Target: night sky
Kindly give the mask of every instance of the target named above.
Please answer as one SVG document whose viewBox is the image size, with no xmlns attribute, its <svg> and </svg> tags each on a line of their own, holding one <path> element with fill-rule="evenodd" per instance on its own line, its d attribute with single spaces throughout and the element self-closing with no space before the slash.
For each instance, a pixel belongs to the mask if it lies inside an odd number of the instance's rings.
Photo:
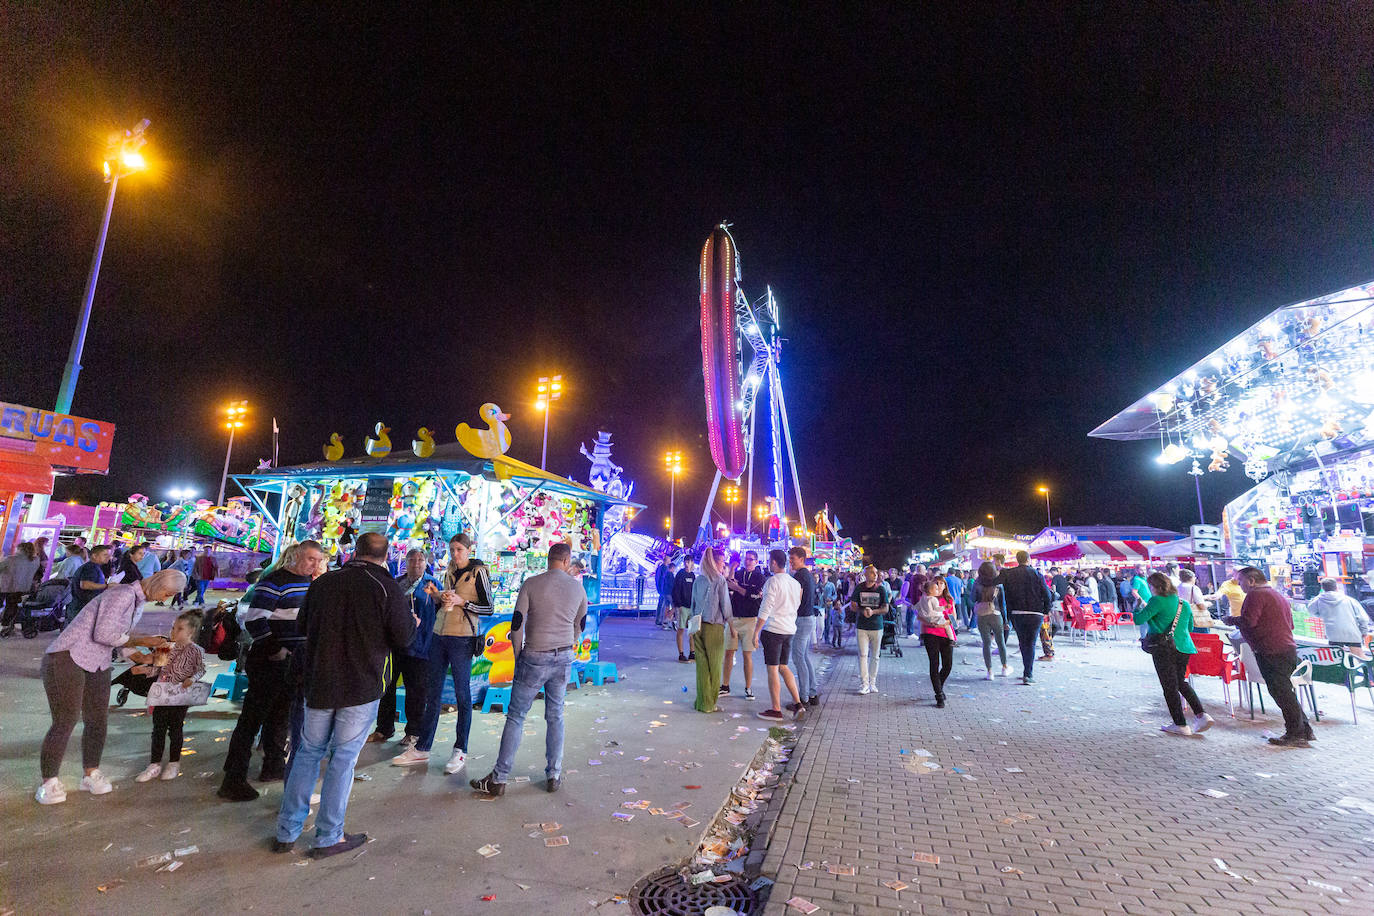
<svg viewBox="0 0 1374 916">
<path fill-rule="evenodd" d="M 538 463 L 542 417 L 532 409 L 535 377 L 561 369 L 568 391 L 553 413 L 549 469 L 586 479 L 578 444 L 606 428 L 647 512 L 637 528 L 661 532 L 668 501 L 662 450 L 683 448 L 689 472 L 678 487 L 678 532 L 693 529 L 712 475 L 705 437 L 696 294 L 699 248 L 717 221 L 732 221 L 751 298 L 771 284 L 782 305 L 785 385 L 808 509 L 828 501 L 852 536 L 895 534 L 904 549 L 995 512 L 1001 530 L 1034 533 L 1044 524 L 1043 482 L 1063 522 L 1187 526 L 1197 518 L 1187 465 L 1159 468 L 1148 444 L 1087 440 L 1086 432 L 1278 306 L 1374 278 L 1374 65 L 1369 4 L 1141 5 L 1068 11 L 1044 3 L 984 17 L 952 6 L 852 15 L 840 4 L 813 20 L 752 5 L 610 18 L 590 5 L 549 15 L 538 6 L 494 20 L 454 11 L 429 19 L 396 8 L 192 12 L 185 6 L 117 4 L 82 13 L 7 6 L 0 13 L 0 310 L 5 338 L 0 400 L 49 407 L 56 394 L 104 202 L 98 167 L 107 132 L 149 117 L 151 171 L 121 183 L 73 412 L 118 424 L 110 477 L 60 480 L 56 497 L 90 501 L 190 484 L 213 498 L 225 450 L 217 412 L 230 397 L 252 402 L 251 425 L 232 466 L 242 472 L 270 453 L 271 417 L 282 423 L 282 464 L 311 460 L 334 430 L 356 455 L 373 423 L 386 421 L 399 448 L 424 424 L 446 441 L 490 399 L 512 414 L 513 456 Z M 1249 484 L 1238 468 L 1203 480 L 1209 518 Z"/>
</svg>

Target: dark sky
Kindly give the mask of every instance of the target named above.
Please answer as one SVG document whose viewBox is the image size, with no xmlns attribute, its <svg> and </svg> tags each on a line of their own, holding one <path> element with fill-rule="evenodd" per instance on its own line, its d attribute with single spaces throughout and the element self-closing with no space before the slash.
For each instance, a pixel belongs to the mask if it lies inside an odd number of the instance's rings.
<svg viewBox="0 0 1374 916">
<path fill-rule="evenodd" d="M 690 470 L 679 489 L 679 530 L 692 527 L 709 483 L 696 308 L 698 250 L 715 222 L 732 220 L 751 297 L 771 283 L 782 304 L 785 384 L 808 507 L 827 500 L 853 535 L 891 530 L 928 543 L 940 528 L 996 513 L 1003 530 L 1033 532 L 1045 521 L 1035 484 L 1047 482 L 1064 523 L 1189 525 L 1196 507 L 1185 465 L 1160 470 L 1146 445 L 1087 440 L 1086 432 L 1275 307 L 1374 277 L 1374 85 L 1369 4 L 1130 5 L 1070 11 L 1048 3 L 987 15 L 947 6 L 850 14 L 837 5 L 815 18 L 727 3 L 676 20 L 662 10 L 612 18 L 587 6 L 550 16 L 539 5 L 495 18 L 351 10 L 190 12 L 191 5 L 105 5 L 85 13 L 6 5 L 0 13 L 0 310 L 5 338 L 0 400 L 47 407 L 55 396 L 104 201 L 97 167 L 107 132 L 149 117 L 151 172 L 121 184 L 74 412 L 119 424 L 111 476 L 59 482 L 58 497 L 93 499 L 192 484 L 213 496 L 224 452 L 216 412 L 230 396 L 253 403 L 252 427 L 233 465 L 243 471 L 269 453 L 271 416 L 282 422 L 282 463 L 313 459 L 332 430 L 356 453 L 371 425 L 384 419 L 398 443 L 425 424 L 446 440 L 489 399 L 513 414 L 514 456 L 538 462 L 540 428 L 531 393 L 540 371 L 561 370 L 569 385 L 553 416 L 550 469 L 586 478 L 578 443 L 607 428 L 656 529 L 667 510 L 662 449 L 683 447 Z M 1249 484 L 1238 468 L 1202 481 L 1210 515 Z"/>
</svg>

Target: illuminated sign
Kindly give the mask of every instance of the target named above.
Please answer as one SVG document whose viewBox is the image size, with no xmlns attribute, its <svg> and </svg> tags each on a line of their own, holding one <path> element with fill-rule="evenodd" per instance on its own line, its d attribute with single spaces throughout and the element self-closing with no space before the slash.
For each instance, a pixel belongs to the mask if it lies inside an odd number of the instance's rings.
<svg viewBox="0 0 1374 916">
<path fill-rule="evenodd" d="M 56 469 L 79 473 L 107 473 L 115 428 L 114 424 L 12 404 L 0 402 L 0 451 L 20 452 L 42 458 Z"/>
</svg>

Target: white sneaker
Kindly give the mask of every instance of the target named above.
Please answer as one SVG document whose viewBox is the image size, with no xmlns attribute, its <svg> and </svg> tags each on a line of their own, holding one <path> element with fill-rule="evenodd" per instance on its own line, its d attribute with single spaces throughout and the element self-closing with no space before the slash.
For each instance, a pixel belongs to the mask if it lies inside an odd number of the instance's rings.
<svg viewBox="0 0 1374 916">
<path fill-rule="evenodd" d="M 82 778 L 80 785 L 80 789 L 94 795 L 102 795 L 111 792 L 113 787 L 109 780 L 97 769 Z"/>
<path fill-rule="evenodd" d="M 460 772 L 466 766 L 466 752 L 460 749 L 455 748 L 444 768 L 444 772 L 451 775 Z"/>
<path fill-rule="evenodd" d="M 1194 718 L 1191 728 L 1194 734 L 1199 734 L 1204 732 L 1213 726 L 1215 720 L 1208 714 L 1204 713 L 1203 715 Z"/>
<path fill-rule="evenodd" d="M 1011 677 L 1012 675 L 1011 669 L 1007 666 L 1005 664 L 1002 668 L 1002 677 Z"/>
<path fill-rule="evenodd" d="M 395 756 L 391 759 L 391 765 L 398 766 L 405 766 L 422 765 L 428 762 L 430 755 L 428 752 L 420 751 L 414 748 L 408 748 L 400 754 Z"/>
<path fill-rule="evenodd" d="M 866 695 L 870 693 L 870 686 L 866 683 L 861 686 L 859 693 L 861 695 Z"/>
<path fill-rule="evenodd" d="M 1180 736 L 1190 736 L 1194 734 L 1193 729 L 1187 725 L 1179 726 L 1172 723 L 1161 727 L 1161 730 L 1169 734 Z"/>
<path fill-rule="evenodd" d="M 869 693 L 877 693 L 878 689 L 876 685 L 876 681 L 871 681 L 868 686 Z"/>
<path fill-rule="evenodd" d="M 991 670 L 988 670 L 986 674 L 984 679 L 988 681 L 994 680 L 994 676 Z"/>
<path fill-rule="evenodd" d="M 180 772 L 180 767 L 179 762 L 169 762 L 163 770 L 160 777 L 161 780 L 168 781 L 177 778 Z"/>
<path fill-rule="evenodd" d="M 59 778 L 55 777 L 44 781 L 38 788 L 35 794 L 35 800 L 42 805 L 51 805 L 65 802 L 67 797 L 65 787 Z"/>
<path fill-rule="evenodd" d="M 158 777 L 162 771 L 162 767 L 160 763 L 151 763 L 140 773 L 135 777 L 135 781 L 139 783 L 145 783 Z"/>
</svg>

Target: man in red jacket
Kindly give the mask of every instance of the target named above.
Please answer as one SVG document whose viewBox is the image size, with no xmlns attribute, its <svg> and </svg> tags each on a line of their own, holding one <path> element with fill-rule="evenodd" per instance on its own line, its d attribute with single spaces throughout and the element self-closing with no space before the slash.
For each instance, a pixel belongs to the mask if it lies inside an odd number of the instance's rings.
<svg viewBox="0 0 1374 916">
<path fill-rule="evenodd" d="M 1238 572 L 1237 579 L 1245 595 L 1240 615 L 1226 618 L 1227 623 L 1238 627 L 1253 651 L 1262 676 L 1271 695 L 1283 713 L 1286 731 L 1282 737 L 1267 739 L 1275 746 L 1308 748 L 1315 736 L 1298 699 L 1291 678 L 1298 662 L 1290 602 L 1269 584 L 1266 574 L 1256 567 L 1245 567 Z"/>
</svg>

